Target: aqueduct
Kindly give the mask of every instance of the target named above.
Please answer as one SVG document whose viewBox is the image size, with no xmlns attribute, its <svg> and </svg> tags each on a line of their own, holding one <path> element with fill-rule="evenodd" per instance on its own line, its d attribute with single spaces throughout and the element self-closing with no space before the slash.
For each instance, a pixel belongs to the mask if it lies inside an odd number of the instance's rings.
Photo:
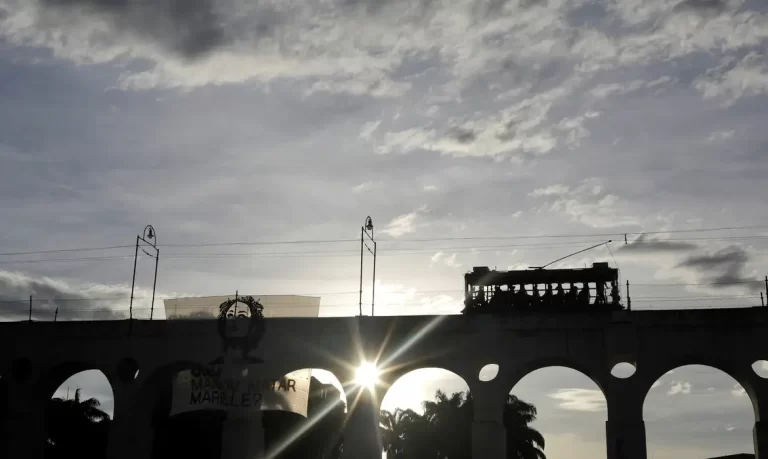
<svg viewBox="0 0 768 459">
<path fill-rule="evenodd" d="M 265 333 L 254 354 L 264 360 L 260 367 L 265 375 L 277 377 L 300 368 L 322 368 L 333 372 L 342 382 L 351 380 L 354 367 L 364 359 L 375 360 L 387 371 L 381 376 L 386 384 L 417 368 L 444 368 L 461 376 L 469 385 L 476 399 L 472 436 L 474 458 L 505 459 L 505 436 L 502 418 L 504 399 L 516 382 L 532 371 L 551 365 L 570 367 L 588 375 L 602 390 L 607 400 L 606 444 L 608 459 L 646 459 L 645 429 L 641 407 L 652 384 L 664 373 L 683 364 L 703 364 L 722 370 L 739 382 L 749 394 L 755 412 L 754 445 L 757 457 L 768 458 L 768 382 L 752 370 L 753 362 L 768 358 L 768 308 L 656 311 L 623 311 L 588 314 L 556 314 L 526 313 L 501 315 L 316 318 L 265 318 Z M 179 370 L 205 364 L 221 354 L 221 339 L 212 320 L 136 321 L 33 323 L 0 323 L 0 375 L 4 393 L 2 433 L 9 458 L 42 458 L 44 446 L 44 407 L 56 388 L 68 377 L 85 369 L 99 369 L 112 384 L 116 407 L 109 437 L 108 456 L 113 459 L 150 458 L 153 444 L 152 410 L 157 398 L 156 383 Z M 377 416 L 381 399 L 366 390 L 349 386 L 346 399 L 358 401 L 349 411 L 344 433 L 344 456 L 351 459 L 381 458 Z M 637 370 L 630 378 L 618 379 L 609 373 L 617 362 L 631 362 Z M 497 377 L 482 383 L 477 376 L 481 368 L 490 362 L 500 365 Z"/>
</svg>

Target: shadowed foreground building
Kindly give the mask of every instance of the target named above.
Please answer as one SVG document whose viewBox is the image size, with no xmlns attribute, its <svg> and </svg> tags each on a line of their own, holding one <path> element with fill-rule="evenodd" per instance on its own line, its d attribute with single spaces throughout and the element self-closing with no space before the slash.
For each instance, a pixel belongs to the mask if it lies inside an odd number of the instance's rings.
<svg viewBox="0 0 768 459">
<path fill-rule="evenodd" d="M 502 418 L 505 397 L 520 379 L 539 368 L 556 365 L 572 368 L 590 377 L 604 393 L 607 402 L 606 443 L 607 459 L 646 459 L 645 428 L 642 413 L 644 398 L 655 381 L 669 370 L 688 364 L 708 365 L 725 372 L 743 386 L 752 403 L 755 415 L 754 442 L 756 457 L 768 458 L 768 382 L 753 371 L 752 363 L 768 358 L 768 308 L 717 310 L 629 311 L 548 314 L 531 311 L 501 315 L 315 318 L 265 318 L 262 338 L 249 354 L 260 374 L 275 379 L 302 368 L 319 368 L 333 372 L 340 381 L 353 381 L 355 369 L 363 359 L 379 361 L 383 389 L 403 375 L 418 368 L 443 368 L 463 377 L 475 397 L 472 430 L 472 452 L 475 459 L 505 459 L 506 441 Z M 98 369 L 109 379 L 114 395 L 114 419 L 110 426 L 107 456 L 111 459 L 150 458 L 154 449 L 166 438 L 161 419 L 154 415 L 163 402 L 162 389 L 181 370 L 201 368 L 221 356 L 222 341 L 216 320 L 132 321 L 0 324 L 0 362 L 2 414 L 3 457 L 42 459 L 45 439 L 44 407 L 58 386 L 70 376 L 85 369 Z M 378 420 L 383 391 L 374 396 L 367 390 L 349 384 L 344 391 L 350 406 L 342 432 L 344 459 L 379 459 L 381 455 Z M 242 457 L 253 432 L 246 426 L 241 430 L 225 429 L 222 458 Z M 626 380 L 613 377 L 609 372 L 619 361 L 635 364 L 636 372 Z M 499 364 L 499 372 L 493 380 L 481 383 L 477 374 L 488 363 Z M 273 436 L 267 433 L 267 443 L 273 444 Z"/>
</svg>

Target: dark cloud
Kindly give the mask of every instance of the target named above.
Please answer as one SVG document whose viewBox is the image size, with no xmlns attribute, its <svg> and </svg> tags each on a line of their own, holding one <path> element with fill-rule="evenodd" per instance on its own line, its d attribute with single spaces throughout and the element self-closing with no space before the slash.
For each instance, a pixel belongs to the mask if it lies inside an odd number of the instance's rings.
<svg viewBox="0 0 768 459">
<path fill-rule="evenodd" d="M 715 287 L 722 288 L 746 284 L 750 289 L 759 290 L 760 286 L 756 279 L 745 277 L 744 272 L 746 265 L 751 259 L 750 255 L 741 247 L 731 246 L 718 251 L 712 254 L 692 255 L 679 264 L 678 267 L 691 269 L 701 276 L 703 282 L 715 284 Z"/>
<path fill-rule="evenodd" d="M 215 8 L 213 0 L 152 0 L 148 1 L 134 0 L 40 0 L 43 6 L 50 9 L 63 10 L 101 16 L 112 22 L 117 29 L 134 34 L 141 38 L 148 38 L 164 47 L 189 59 L 195 59 L 223 45 L 228 41 L 224 23 Z"/>
<path fill-rule="evenodd" d="M 64 282 L 45 277 L 35 278 L 16 272 L 0 271 L 0 321 L 15 321 L 28 320 L 30 303 L 28 298 L 32 297 L 32 319 L 40 321 L 53 321 L 58 308 L 57 320 L 111 320 L 126 318 L 128 290 L 123 287 L 91 286 L 84 289 L 78 289 L 70 286 Z"/>
<path fill-rule="evenodd" d="M 693 12 L 707 16 L 717 16 L 726 10 L 726 3 L 722 0 L 685 0 L 675 6 L 673 11 L 678 12 Z"/>
<path fill-rule="evenodd" d="M 450 136 L 458 142 L 462 144 L 468 144 L 472 143 L 476 140 L 476 136 L 475 132 L 469 129 L 461 128 L 456 128 L 452 130 Z"/>
<path fill-rule="evenodd" d="M 681 241 L 673 241 L 653 239 L 648 239 L 646 235 L 641 235 L 629 244 L 622 245 L 619 250 L 620 252 L 637 253 L 653 253 L 676 252 L 682 252 L 695 250 L 697 247 L 695 244 Z"/>
</svg>

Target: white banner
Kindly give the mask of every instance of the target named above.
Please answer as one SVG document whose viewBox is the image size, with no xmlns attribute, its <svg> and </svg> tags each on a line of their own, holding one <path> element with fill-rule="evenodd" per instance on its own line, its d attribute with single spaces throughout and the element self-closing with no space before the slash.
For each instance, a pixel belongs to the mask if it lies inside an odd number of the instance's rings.
<svg viewBox="0 0 768 459">
<path fill-rule="evenodd" d="M 277 317 L 318 317 L 321 298 L 315 297 L 292 295 L 250 295 L 264 306 L 263 314 L 266 318 Z M 217 318 L 220 312 L 219 307 L 222 303 L 230 299 L 234 299 L 235 295 L 219 296 L 169 299 L 163 300 L 167 320 L 182 319 L 210 319 Z"/>
<path fill-rule="evenodd" d="M 259 365 L 241 366 L 227 366 L 206 367 L 204 371 L 194 370 L 187 370 L 179 372 L 174 380 L 171 410 L 170 415 L 199 410 L 225 410 L 229 416 L 246 417 L 256 411 L 275 410 L 294 412 L 306 417 L 311 373 L 310 369 L 300 370 L 290 373 L 279 379 L 265 379 L 258 374 Z"/>
</svg>

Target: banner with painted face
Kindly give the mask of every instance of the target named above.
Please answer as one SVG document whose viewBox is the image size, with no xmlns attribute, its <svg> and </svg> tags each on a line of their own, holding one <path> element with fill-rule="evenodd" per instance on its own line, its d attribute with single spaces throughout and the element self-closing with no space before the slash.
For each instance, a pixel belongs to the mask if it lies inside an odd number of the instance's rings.
<svg viewBox="0 0 768 459">
<path fill-rule="evenodd" d="M 299 370 L 288 374 L 279 379 L 266 379 L 260 376 L 258 365 L 232 367 L 217 365 L 198 370 L 185 370 L 178 373 L 173 381 L 172 400 L 170 415 L 201 410 L 217 410 L 226 411 L 229 417 L 247 417 L 255 412 L 273 410 L 293 412 L 306 417 L 311 373 L 310 369 Z"/>
</svg>

